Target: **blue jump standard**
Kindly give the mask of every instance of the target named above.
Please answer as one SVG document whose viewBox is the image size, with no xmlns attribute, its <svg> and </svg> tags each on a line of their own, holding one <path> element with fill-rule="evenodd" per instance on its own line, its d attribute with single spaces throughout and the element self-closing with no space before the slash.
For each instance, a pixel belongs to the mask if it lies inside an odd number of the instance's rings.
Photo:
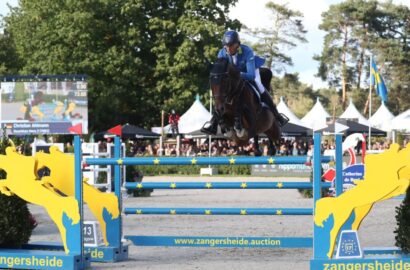
<svg viewBox="0 0 410 270">
<path fill-rule="evenodd" d="M 124 213 L 127 215 L 137 214 L 138 215 L 279 215 L 313 215 L 313 208 L 125 208 Z"/>
<path fill-rule="evenodd" d="M 241 157 L 196 157 L 192 158 L 184 157 L 141 157 L 135 158 L 131 157 L 119 158 L 106 158 L 102 159 L 98 158 L 86 158 L 86 164 L 91 165 L 262 165 L 285 164 L 305 164 L 310 161 L 310 157 L 304 156 L 274 157 Z M 322 163 L 327 163 L 333 161 L 333 157 L 328 156 L 321 157 Z"/>
<path fill-rule="evenodd" d="M 309 182 L 142 182 L 138 183 L 134 182 L 125 182 L 125 188 L 130 190 L 141 189 L 313 189 L 313 183 Z M 322 183 L 322 188 L 331 188 L 331 183 Z"/>
</svg>

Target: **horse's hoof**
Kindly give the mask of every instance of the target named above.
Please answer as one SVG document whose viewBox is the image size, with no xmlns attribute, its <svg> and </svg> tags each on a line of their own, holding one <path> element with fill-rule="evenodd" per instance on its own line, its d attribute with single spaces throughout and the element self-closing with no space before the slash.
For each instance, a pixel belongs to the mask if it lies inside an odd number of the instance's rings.
<svg viewBox="0 0 410 270">
<path fill-rule="evenodd" d="M 228 132 L 224 133 L 225 136 L 229 138 L 232 138 L 233 135 L 232 131 L 226 131 Z"/>
<path fill-rule="evenodd" d="M 244 138 L 246 134 L 246 130 L 245 129 L 237 130 L 235 129 L 237 137 L 240 138 Z"/>
</svg>

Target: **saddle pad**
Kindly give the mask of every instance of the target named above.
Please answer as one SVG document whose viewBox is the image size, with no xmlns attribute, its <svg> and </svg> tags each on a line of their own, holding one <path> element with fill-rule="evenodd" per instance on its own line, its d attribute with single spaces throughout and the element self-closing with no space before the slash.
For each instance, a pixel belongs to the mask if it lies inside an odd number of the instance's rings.
<svg viewBox="0 0 410 270">
<path fill-rule="evenodd" d="M 257 88 L 256 83 L 251 81 L 246 81 L 247 83 L 253 91 L 257 100 L 261 106 L 261 107 L 268 108 L 269 110 L 269 106 L 262 101 L 261 98 L 259 91 Z"/>
</svg>

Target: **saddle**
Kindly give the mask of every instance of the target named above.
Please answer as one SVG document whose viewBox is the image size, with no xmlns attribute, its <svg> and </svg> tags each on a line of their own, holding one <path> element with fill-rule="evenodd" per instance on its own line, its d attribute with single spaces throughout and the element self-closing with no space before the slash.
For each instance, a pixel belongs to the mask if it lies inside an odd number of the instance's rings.
<svg viewBox="0 0 410 270">
<path fill-rule="evenodd" d="M 266 103 L 261 100 L 261 97 L 257 86 L 255 81 L 251 81 L 248 80 L 244 81 L 248 84 L 253 91 L 253 95 L 256 100 L 260 105 L 258 109 L 257 113 L 261 113 L 259 112 L 264 108 L 270 109 L 269 108 L 269 107 Z"/>
</svg>

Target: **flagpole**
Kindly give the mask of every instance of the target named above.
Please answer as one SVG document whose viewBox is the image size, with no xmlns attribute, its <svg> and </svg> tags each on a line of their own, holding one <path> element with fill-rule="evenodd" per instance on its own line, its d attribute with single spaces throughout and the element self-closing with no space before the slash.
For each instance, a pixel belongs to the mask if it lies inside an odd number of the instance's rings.
<svg viewBox="0 0 410 270">
<path fill-rule="evenodd" d="M 371 54 L 370 57 L 370 66 L 369 64 L 370 70 L 369 91 L 369 124 L 368 141 L 368 150 L 371 150 L 371 123 L 370 121 L 372 109 L 372 97 L 371 93 L 372 89 L 372 82 L 371 78 L 372 74 L 372 60 L 373 56 Z"/>
</svg>

